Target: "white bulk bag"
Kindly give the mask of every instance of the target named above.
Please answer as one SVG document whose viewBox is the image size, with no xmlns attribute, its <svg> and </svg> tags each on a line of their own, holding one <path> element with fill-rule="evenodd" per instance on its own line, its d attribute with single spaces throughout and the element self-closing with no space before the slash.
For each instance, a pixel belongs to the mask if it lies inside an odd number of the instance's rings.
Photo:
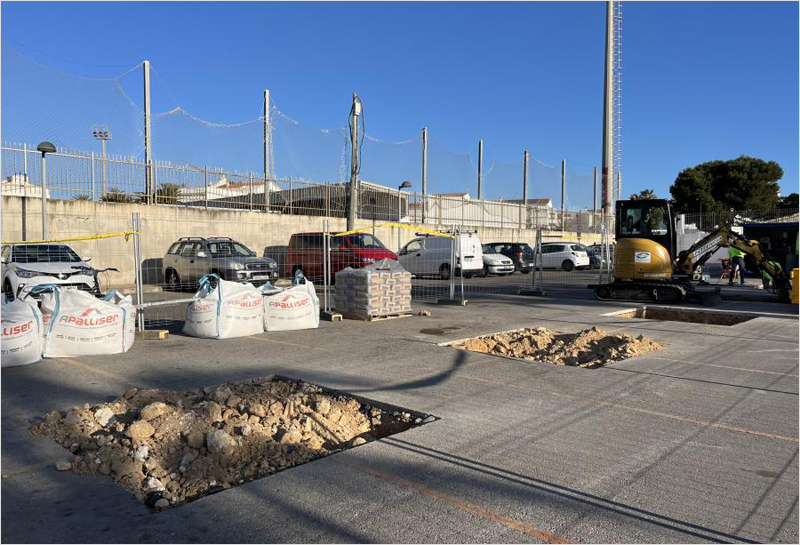
<svg viewBox="0 0 800 545">
<path fill-rule="evenodd" d="M 8 302 L 3 295 L 0 316 L 2 323 L 2 339 L 0 343 L 0 366 L 7 367 L 26 365 L 42 360 L 42 316 L 36 304 L 18 298 Z"/>
<path fill-rule="evenodd" d="M 44 323 L 46 323 L 43 353 L 44 357 L 71 357 L 89 355 L 107 355 L 125 353 L 133 343 L 133 335 L 130 323 L 134 320 L 132 305 L 118 304 L 110 300 L 99 299 L 87 292 L 78 290 L 63 290 L 59 287 L 50 285 L 42 296 L 41 307 Z"/>
<path fill-rule="evenodd" d="M 196 295 L 196 300 L 188 306 L 183 332 L 194 337 L 223 339 L 240 337 L 263 333 L 263 302 L 260 291 L 249 283 L 239 283 L 222 280 L 216 274 L 203 276 L 200 281 L 200 288 Z M 212 287 L 211 279 L 216 279 L 216 285 Z"/>
<path fill-rule="evenodd" d="M 132 346 L 135 338 L 136 320 L 136 309 L 132 302 L 132 298 L 130 295 L 126 296 L 119 293 L 116 289 L 112 289 L 104 299 L 125 309 L 126 310 L 124 334 L 125 348 L 126 353 Z"/>
<path fill-rule="evenodd" d="M 307 282 L 283 290 L 269 289 L 266 284 L 262 290 L 264 297 L 264 327 L 266 331 L 280 331 L 310 329 L 319 327 L 320 315 L 319 301 L 314 286 L 311 282 Z"/>
</svg>

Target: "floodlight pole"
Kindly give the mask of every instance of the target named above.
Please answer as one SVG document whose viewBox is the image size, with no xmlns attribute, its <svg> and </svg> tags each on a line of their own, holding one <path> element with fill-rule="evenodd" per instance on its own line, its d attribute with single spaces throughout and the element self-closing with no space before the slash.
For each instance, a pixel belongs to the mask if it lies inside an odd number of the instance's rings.
<svg viewBox="0 0 800 545">
<path fill-rule="evenodd" d="M 144 129 L 145 151 L 145 197 L 148 204 L 152 203 L 153 191 L 152 182 L 153 184 L 151 137 L 151 111 L 150 88 L 150 63 L 146 59 L 143 63 L 144 87 Z"/>
<path fill-rule="evenodd" d="M 41 152 L 41 189 L 42 193 L 41 197 L 42 205 L 42 239 L 46 241 L 48 232 L 47 227 L 47 195 L 46 160 L 46 153 L 56 153 L 56 148 L 52 143 L 44 141 L 37 146 L 37 151 Z"/>
<path fill-rule="evenodd" d="M 602 154 L 602 205 L 605 222 L 609 220 L 613 212 L 612 208 L 613 178 L 613 102 L 614 98 L 613 79 L 614 53 L 614 4 L 613 0 L 608 0 L 606 8 L 606 36 L 604 96 Z"/>
</svg>

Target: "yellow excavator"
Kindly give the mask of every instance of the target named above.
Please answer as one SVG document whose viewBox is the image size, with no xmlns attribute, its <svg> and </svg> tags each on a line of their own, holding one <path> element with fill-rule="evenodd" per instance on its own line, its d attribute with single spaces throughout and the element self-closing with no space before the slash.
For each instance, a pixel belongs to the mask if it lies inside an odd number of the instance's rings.
<svg viewBox="0 0 800 545">
<path fill-rule="evenodd" d="M 661 199 L 631 199 L 618 201 L 616 206 L 615 247 L 613 262 L 613 282 L 593 286 L 595 297 L 600 300 L 619 300 L 677 302 L 688 300 L 697 300 L 709 305 L 719 298 L 719 287 L 707 289 L 692 281 L 696 272 L 718 248 L 733 246 L 752 258 L 756 266 L 770 275 L 780 300 L 789 302 L 791 286 L 787 273 L 774 263 L 756 241 L 749 240 L 725 227 L 719 228 L 696 242 L 686 250 L 677 253 L 676 216 L 671 202 Z"/>
</svg>

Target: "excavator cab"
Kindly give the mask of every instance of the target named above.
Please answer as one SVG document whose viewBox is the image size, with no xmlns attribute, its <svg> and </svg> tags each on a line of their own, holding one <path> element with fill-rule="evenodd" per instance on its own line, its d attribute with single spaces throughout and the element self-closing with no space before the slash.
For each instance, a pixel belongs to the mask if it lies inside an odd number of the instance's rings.
<svg viewBox="0 0 800 545">
<path fill-rule="evenodd" d="M 616 223 L 615 234 L 616 242 L 613 278 L 620 280 L 665 280 L 671 278 L 673 271 L 673 262 L 676 256 L 677 244 L 674 210 L 668 200 L 661 199 L 633 199 L 618 201 L 616 207 Z"/>
<path fill-rule="evenodd" d="M 616 225 L 616 241 L 628 238 L 635 238 L 652 240 L 665 248 L 673 259 L 676 255 L 676 236 L 674 211 L 669 201 L 662 199 L 634 199 L 617 201 L 616 216 L 619 220 Z"/>
</svg>

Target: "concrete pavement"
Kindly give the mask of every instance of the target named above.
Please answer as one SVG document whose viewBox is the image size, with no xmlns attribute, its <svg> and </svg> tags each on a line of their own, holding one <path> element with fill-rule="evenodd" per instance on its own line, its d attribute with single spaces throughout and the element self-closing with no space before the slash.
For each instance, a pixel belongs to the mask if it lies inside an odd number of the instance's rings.
<svg viewBox="0 0 800 545">
<path fill-rule="evenodd" d="M 558 542 L 798 542 L 798 331 L 797 306 L 726 301 L 718 310 L 744 310 L 765 313 L 754 320 L 730 327 L 603 316 L 634 304 L 591 301 L 587 289 L 542 299 L 507 296 L 472 299 L 467 308 L 414 305 L 432 311 L 433 316 L 383 321 L 323 323 L 318 331 L 273 333 L 223 342 L 172 335 L 168 341 L 137 342 L 127 355 L 53 360 L 2 371 L 2 540 L 17 542 Z M 59 445 L 28 433 L 29 418 L 118 395 L 132 385 L 180 389 L 272 374 L 283 374 L 437 416 L 436 422 L 160 513 L 152 513 L 108 479 L 92 479 L 55 471 L 52 463 L 68 455 Z M 609 331 L 644 334 L 668 348 L 593 371 L 530 363 L 438 346 L 440 342 L 522 327 L 543 327 L 572 332 L 595 325 Z"/>
</svg>

